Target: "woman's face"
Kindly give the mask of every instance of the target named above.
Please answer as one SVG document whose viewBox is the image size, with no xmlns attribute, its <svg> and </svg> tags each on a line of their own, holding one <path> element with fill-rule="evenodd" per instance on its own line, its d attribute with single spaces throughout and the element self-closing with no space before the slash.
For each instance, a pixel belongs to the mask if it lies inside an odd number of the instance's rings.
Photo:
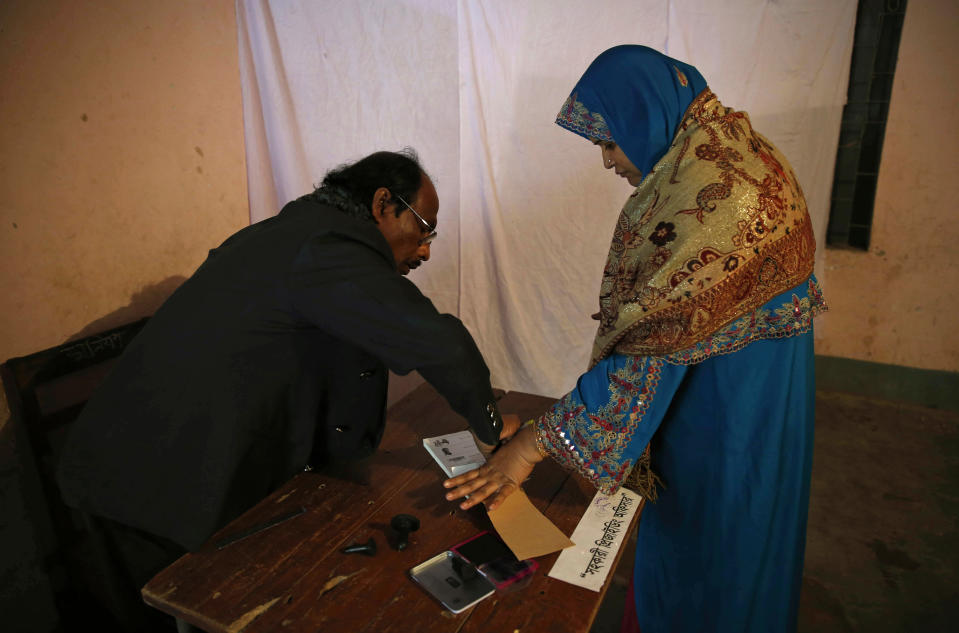
<svg viewBox="0 0 959 633">
<path fill-rule="evenodd" d="M 617 175 L 626 179 L 632 187 L 638 186 L 642 180 L 642 174 L 638 168 L 628 159 L 620 147 L 615 142 L 596 139 L 590 139 L 593 143 L 601 148 L 604 167 L 608 169 L 614 169 Z"/>
</svg>

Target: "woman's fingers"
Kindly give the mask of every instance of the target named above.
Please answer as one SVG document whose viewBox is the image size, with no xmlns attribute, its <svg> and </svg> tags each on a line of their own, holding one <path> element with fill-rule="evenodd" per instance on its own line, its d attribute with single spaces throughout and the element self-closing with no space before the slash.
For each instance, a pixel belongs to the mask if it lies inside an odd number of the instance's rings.
<svg viewBox="0 0 959 633">
<path fill-rule="evenodd" d="M 443 482 L 444 487 L 449 488 L 454 488 L 462 485 L 478 477 L 485 466 L 479 469 L 473 470 L 458 476 L 448 479 Z"/>
<path fill-rule="evenodd" d="M 469 498 L 464 501 L 460 504 L 460 508 L 464 510 L 468 509 L 484 501 L 498 490 L 500 486 L 493 482 L 487 482 L 469 494 Z"/>
<path fill-rule="evenodd" d="M 463 510 L 474 506 L 490 497 L 506 485 L 514 485 L 512 481 L 502 473 L 491 468 L 487 465 L 463 475 L 445 481 L 443 486 L 455 486 L 445 495 L 447 500 L 452 500 L 463 497 L 469 497 L 460 506 Z"/>
<path fill-rule="evenodd" d="M 489 466 L 484 466 L 479 469 L 474 470 L 459 476 L 444 481 L 444 487 L 453 488 L 446 495 L 446 500 L 451 500 L 468 495 L 472 494 L 474 490 L 487 483 L 488 479 L 483 471 L 489 471 Z"/>
<path fill-rule="evenodd" d="M 488 511 L 492 511 L 499 507 L 504 500 L 510 495 L 517 490 L 518 486 L 511 482 L 500 487 L 496 494 L 489 499 L 486 505 Z"/>
<path fill-rule="evenodd" d="M 454 488 L 446 494 L 446 500 L 453 500 L 462 497 L 470 496 L 471 498 L 475 493 L 475 491 L 479 489 L 489 481 L 485 479 L 477 479 Z"/>
<path fill-rule="evenodd" d="M 505 478 L 496 478 L 498 480 L 488 481 L 470 494 L 468 499 L 460 504 L 460 508 L 466 510 L 482 502 L 486 502 L 488 510 L 491 510 L 516 489 L 517 485 Z"/>
</svg>

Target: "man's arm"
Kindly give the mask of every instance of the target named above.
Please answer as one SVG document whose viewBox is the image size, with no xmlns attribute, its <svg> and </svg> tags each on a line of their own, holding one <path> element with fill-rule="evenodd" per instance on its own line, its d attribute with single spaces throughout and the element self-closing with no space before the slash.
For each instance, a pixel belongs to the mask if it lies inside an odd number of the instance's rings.
<svg viewBox="0 0 959 633">
<path fill-rule="evenodd" d="M 429 300 L 411 282 L 399 275 L 377 251 L 364 244 L 341 237 L 328 235 L 313 238 L 303 248 L 297 259 L 290 279 L 294 308 L 302 318 L 332 335 L 361 347 L 378 358 L 395 373 L 404 374 L 415 369 L 448 400 L 453 409 L 466 418 L 480 441 L 495 445 L 502 429 L 502 422 L 489 382 L 489 371 L 471 336 L 459 320 L 449 314 L 440 314 Z"/>
</svg>

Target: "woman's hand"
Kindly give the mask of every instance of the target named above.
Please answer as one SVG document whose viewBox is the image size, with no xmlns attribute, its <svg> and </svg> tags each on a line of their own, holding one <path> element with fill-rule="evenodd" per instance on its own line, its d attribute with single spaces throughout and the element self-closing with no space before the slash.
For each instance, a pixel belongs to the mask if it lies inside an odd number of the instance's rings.
<svg viewBox="0 0 959 633">
<path fill-rule="evenodd" d="M 536 463 L 542 459 L 535 445 L 535 434 L 532 427 L 523 427 L 510 442 L 504 445 L 490 457 L 488 463 L 480 468 L 444 481 L 444 487 L 452 489 L 446 495 L 447 500 L 468 496 L 459 506 L 464 510 L 488 499 L 487 506 L 488 510 L 494 510 L 530 475 Z"/>
</svg>

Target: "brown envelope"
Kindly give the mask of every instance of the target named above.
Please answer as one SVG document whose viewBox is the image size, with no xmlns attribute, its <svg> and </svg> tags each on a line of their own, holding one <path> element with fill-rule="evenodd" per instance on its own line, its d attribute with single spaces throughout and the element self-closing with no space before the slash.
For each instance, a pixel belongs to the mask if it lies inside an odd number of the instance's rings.
<svg viewBox="0 0 959 633">
<path fill-rule="evenodd" d="M 573 545 L 572 541 L 557 528 L 552 522 L 533 506 L 524 491 L 520 488 L 509 496 L 500 506 L 488 514 L 498 534 L 519 560 L 539 557 Z"/>
</svg>

